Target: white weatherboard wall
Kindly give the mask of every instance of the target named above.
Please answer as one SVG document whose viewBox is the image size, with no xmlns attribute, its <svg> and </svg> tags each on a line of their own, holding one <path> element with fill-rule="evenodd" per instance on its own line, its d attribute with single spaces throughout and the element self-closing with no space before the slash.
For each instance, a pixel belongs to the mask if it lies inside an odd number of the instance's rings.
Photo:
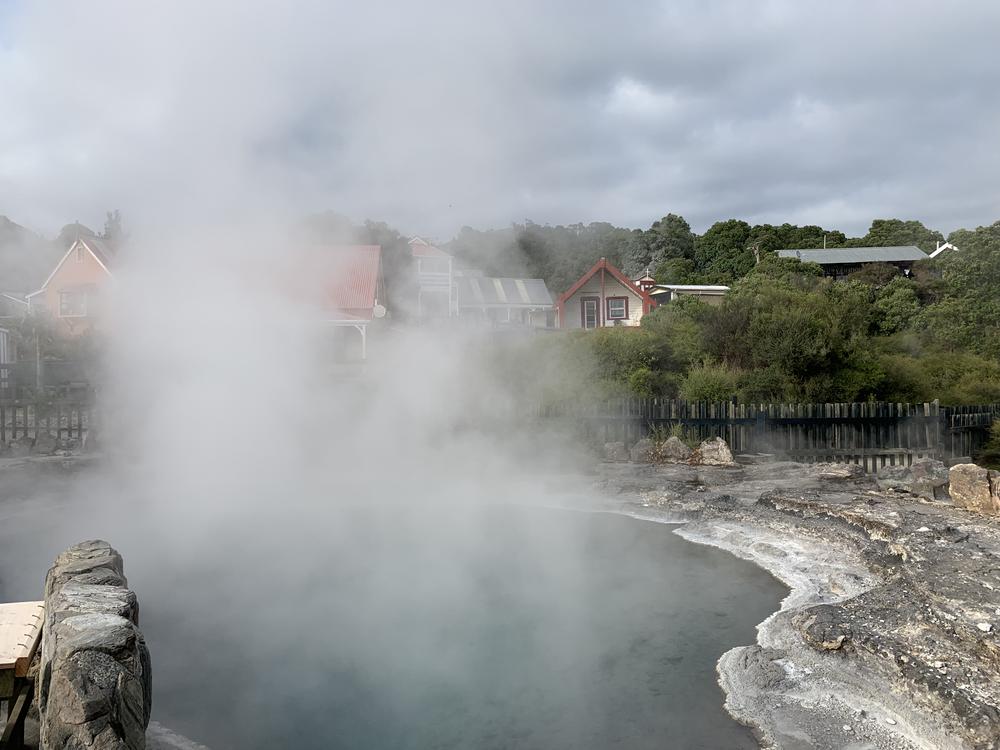
<svg viewBox="0 0 1000 750">
<path fill-rule="evenodd" d="M 628 319 L 621 321 L 618 325 L 636 326 L 640 323 L 643 313 L 643 302 L 641 297 L 633 290 L 626 287 L 609 272 L 604 272 L 604 296 L 601 300 L 601 321 L 606 326 L 614 326 L 615 322 L 606 319 L 607 304 L 605 300 L 609 297 L 628 297 L 629 315 Z M 562 328 L 582 328 L 581 303 L 581 298 L 588 297 L 601 296 L 602 284 L 601 271 L 599 271 L 565 302 L 564 313 L 565 318 L 562 322 Z"/>
</svg>

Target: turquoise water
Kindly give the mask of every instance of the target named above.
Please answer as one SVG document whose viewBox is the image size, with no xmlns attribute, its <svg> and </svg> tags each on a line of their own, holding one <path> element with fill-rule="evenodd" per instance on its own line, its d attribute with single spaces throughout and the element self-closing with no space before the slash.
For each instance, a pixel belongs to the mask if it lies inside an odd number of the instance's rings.
<svg viewBox="0 0 1000 750">
<path fill-rule="evenodd" d="M 154 658 L 154 719 L 213 748 L 708 748 L 755 748 L 752 736 L 725 713 L 714 665 L 724 650 L 755 641 L 755 625 L 775 610 L 786 589 L 761 570 L 721 551 L 683 541 L 668 526 L 615 515 L 498 506 L 473 517 L 450 516 L 459 533 L 441 534 L 427 519 L 356 512 L 339 518 L 336 533 L 306 526 L 291 538 L 278 532 L 272 545 L 253 545 L 253 554 L 236 566 L 202 571 L 197 580 L 180 577 L 172 591 L 143 596 L 143 626 Z M 295 543 L 322 553 L 296 554 Z"/>
</svg>

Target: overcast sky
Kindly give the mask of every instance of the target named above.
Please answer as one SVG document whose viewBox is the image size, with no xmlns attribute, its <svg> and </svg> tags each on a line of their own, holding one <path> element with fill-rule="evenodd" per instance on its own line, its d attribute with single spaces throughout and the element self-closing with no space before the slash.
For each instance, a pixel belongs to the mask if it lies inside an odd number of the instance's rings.
<svg viewBox="0 0 1000 750">
<path fill-rule="evenodd" d="M 270 2 L 178 0 L 167 3 L 0 0 L 0 213 L 50 234 L 73 218 L 100 227 L 105 209 L 120 207 L 128 222 L 150 226 L 205 216 L 239 217 L 241 212 L 338 210 L 354 218 L 382 218 L 404 231 L 447 240 L 460 226 L 497 227 L 528 218 L 541 223 L 605 221 L 642 228 L 668 212 L 681 213 L 699 232 L 718 219 L 811 223 L 861 234 L 875 217 L 916 218 L 945 232 L 1000 220 L 1000 2 L 733 0 L 583 3 L 575 0 L 368 2 Z"/>
</svg>

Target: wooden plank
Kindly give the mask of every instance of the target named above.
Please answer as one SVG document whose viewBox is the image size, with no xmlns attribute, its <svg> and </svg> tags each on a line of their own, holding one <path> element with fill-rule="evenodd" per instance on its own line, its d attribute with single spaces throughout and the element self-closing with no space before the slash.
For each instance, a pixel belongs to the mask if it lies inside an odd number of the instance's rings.
<svg viewBox="0 0 1000 750">
<path fill-rule="evenodd" d="M 40 641 L 44 614 L 44 601 L 0 604 L 0 670 L 13 670 L 16 677 L 24 677 Z"/>
<path fill-rule="evenodd" d="M 4 731 L 0 738 L 0 748 L 22 748 L 24 741 L 23 731 L 25 717 L 30 706 L 33 689 L 32 684 L 25 684 L 20 687 L 17 695 L 9 709 Z"/>
</svg>

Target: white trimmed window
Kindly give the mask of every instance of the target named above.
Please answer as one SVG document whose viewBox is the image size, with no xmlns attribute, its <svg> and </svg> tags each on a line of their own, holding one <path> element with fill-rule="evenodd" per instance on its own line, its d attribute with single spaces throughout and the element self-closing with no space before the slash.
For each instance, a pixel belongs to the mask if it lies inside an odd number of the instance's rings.
<svg viewBox="0 0 1000 750">
<path fill-rule="evenodd" d="M 607 318 L 610 320 L 624 320 L 628 318 L 628 301 L 627 297 L 611 297 L 607 299 Z"/>
<path fill-rule="evenodd" d="M 82 317 L 87 315 L 87 294 L 85 290 L 79 289 L 72 289 L 60 291 L 59 312 L 59 317 Z"/>
</svg>

